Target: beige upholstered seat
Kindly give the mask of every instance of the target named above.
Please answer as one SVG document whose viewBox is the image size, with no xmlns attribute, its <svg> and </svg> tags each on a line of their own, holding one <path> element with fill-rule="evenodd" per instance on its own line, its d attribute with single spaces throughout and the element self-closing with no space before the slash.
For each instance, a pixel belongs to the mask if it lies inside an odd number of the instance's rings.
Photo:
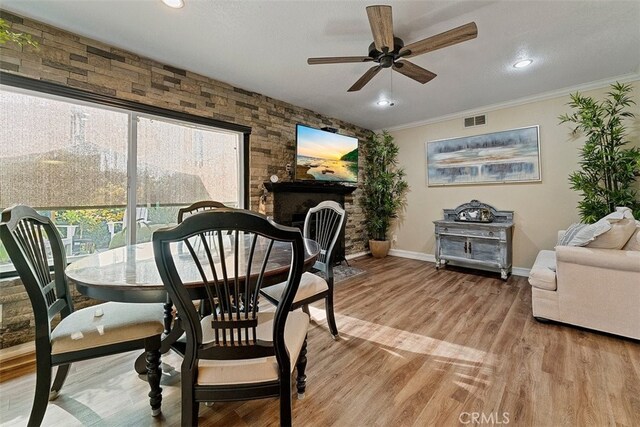
<svg viewBox="0 0 640 427">
<path fill-rule="evenodd" d="M 164 328 L 162 321 L 163 315 L 163 304 L 137 304 L 134 310 L 132 304 L 110 302 L 75 311 L 63 319 L 51 333 L 52 354 L 58 354 L 135 340 L 162 333 Z"/>
<path fill-rule="evenodd" d="M 640 269 L 640 251 L 631 249 L 627 250 L 557 245 L 555 251 L 541 250 L 530 272 L 529 281 L 532 286 L 532 309 L 534 317 L 566 323 L 615 334 L 640 340 Z M 611 246 L 616 248 L 624 247 L 624 243 L 612 242 Z M 559 242 L 565 233 L 559 232 Z M 633 234 L 629 239 L 636 238 Z"/>
<path fill-rule="evenodd" d="M 198 364 L 198 373 L 197 384 L 206 385 L 217 385 L 232 384 L 255 383 L 273 381 L 278 379 L 278 366 L 275 356 L 265 358 L 233 360 L 200 360 Z M 297 311 L 290 313 L 285 326 L 285 343 L 291 360 L 297 360 L 308 330 L 309 316 L 305 313 Z M 274 312 L 258 312 L 258 319 L 257 336 L 259 340 L 271 341 L 273 334 L 273 322 Z M 203 342 L 209 342 L 214 340 L 211 324 L 211 314 L 202 320 Z M 296 364 L 291 364 L 292 374 Z"/>
<path fill-rule="evenodd" d="M 315 295 L 328 290 L 328 284 L 324 279 L 314 274 L 305 271 L 301 278 L 300 285 L 294 299 L 293 303 L 295 304 L 301 301 L 309 298 Z M 275 300 L 279 300 L 281 297 L 286 285 L 284 282 L 279 284 L 263 288 L 262 292 Z"/>
</svg>

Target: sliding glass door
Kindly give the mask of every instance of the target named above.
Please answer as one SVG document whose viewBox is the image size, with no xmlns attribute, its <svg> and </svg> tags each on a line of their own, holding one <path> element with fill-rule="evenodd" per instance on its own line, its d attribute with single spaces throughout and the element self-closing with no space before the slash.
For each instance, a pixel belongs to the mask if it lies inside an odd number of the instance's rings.
<svg viewBox="0 0 640 427">
<path fill-rule="evenodd" d="M 0 209 L 16 204 L 27 204 L 53 219 L 59 230 L 69 259 L 135 242 L 148 241 L 154 229 L 175 223 L 179 208 L 199 200 L 218 200 L 231 207 L 243 207 L 243 134 L 178 120 L 173 120 L 35 92 L 0 86 Z M 13 270 L 5 251 L 0 243 L 0 274 Z"/>
</svg>

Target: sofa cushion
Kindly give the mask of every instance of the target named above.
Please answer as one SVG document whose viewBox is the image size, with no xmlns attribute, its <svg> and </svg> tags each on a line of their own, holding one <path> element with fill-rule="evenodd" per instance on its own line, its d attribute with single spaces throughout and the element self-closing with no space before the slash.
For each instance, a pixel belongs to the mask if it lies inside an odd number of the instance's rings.
<svg viewBox="0 0 640 427">
<path fill-rule="evenodd" d="M 557 289 L 556 274 L 555 272 L 556 268 L 556 264 L 555 251 L 547 250 L 541 250 L 539 253 L 529 274 L 529 283 L 536 288 L 554 291 Z"/>
<path fill-rule="evenodd" d="M 616 208 L 616 212 L 606 216 L 597 222 L 607 222 L 611 225 L 609 230 L 599 235 L 592 241 L 585 246 L 590 248 L 609 249 L 622 249 L 636 229 L 636 224 L 630 209 L 628 208 Z"/>
<path fill-rule="evenodd" d="M 625 250 L 631 250 L 640 251 L 640 221 L 636 220 L 636 227 L 634 232 L 622 249 Z"/>
</svg>

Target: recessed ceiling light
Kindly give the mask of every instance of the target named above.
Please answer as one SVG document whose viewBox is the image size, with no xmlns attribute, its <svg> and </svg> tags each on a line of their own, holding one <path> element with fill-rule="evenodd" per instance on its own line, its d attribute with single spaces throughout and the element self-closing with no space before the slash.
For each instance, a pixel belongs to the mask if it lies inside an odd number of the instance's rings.
<svg viewBox="0 0 640 427">
<path fill-rule="evenodd" d="M 382 100 L 377 101 L 377 105 L 380 106 L 389 106 L 391 102 L 385 99 L 380 99 Z"/>
<path fill-rule="evenodd" d="M 523 68 L 528 66 L 532 64 L 533 60 L 529 59 L 525 59 L 517 62 L 513 65 L 513 67 L 518 68 Z"/>
<path fill-rule="evenodd" d="M 162 0 L 163 3 L 168 6 L 175 9 L 182 8 L 184 5 L 184 0 Z"/>
</svg>

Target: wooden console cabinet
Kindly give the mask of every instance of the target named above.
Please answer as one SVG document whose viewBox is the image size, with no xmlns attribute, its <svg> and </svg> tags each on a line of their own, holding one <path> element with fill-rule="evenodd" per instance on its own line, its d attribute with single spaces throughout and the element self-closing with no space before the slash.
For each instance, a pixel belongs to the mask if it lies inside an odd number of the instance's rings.
<svg viewBox="0 0 640 427">
<path fill-rule="evenodd" d="M 449 263 L 473 268 L 499 272 L 502 279 L 506 280 L 512 269 L 512 251 L 513 211 L 499 211 L 488 205 L 474 200 L 459 206 L 455 209 L 444 209 L 444 220 L 434 221 L 436 241 L 436 269 Z M 469 218 L 481 218 L 481 212 L 486 221 L 477 221 Z"/>
</svg>

